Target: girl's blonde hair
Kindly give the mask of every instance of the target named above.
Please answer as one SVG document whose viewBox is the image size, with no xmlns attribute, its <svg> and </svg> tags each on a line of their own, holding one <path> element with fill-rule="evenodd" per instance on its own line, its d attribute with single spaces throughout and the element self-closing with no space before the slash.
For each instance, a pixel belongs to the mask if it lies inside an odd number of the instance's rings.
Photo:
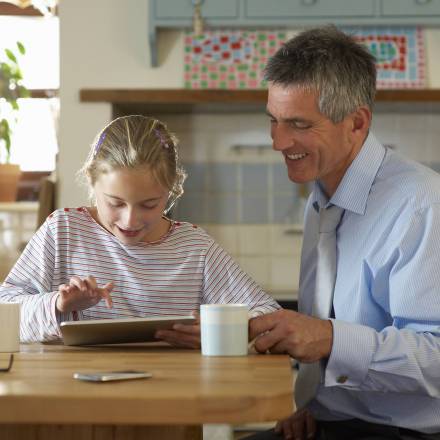
<svg viewBox="0 0 440 440">
<path fill-rule="evenodd" d="M 134 169 L 145 168 L 151 171 L 160 185 L 169 190 L 169 197 L 166 209 L 167 212 L 183 193 L 183 183 L 186 177 L 186 173 L 179 163 L 177 150 L 178 142 L 176 136 L 168 131 L 165 124 L 155 118 L 138 115 L 131 115 L 117 118 L 108 124 L 96 137 L 91 147 L 87 160 L 79 172 L 80 176 L 86 179 L 91 197 L 93 200 L 93 187 L 101 174 L 124 168 Z"/>
</svg>

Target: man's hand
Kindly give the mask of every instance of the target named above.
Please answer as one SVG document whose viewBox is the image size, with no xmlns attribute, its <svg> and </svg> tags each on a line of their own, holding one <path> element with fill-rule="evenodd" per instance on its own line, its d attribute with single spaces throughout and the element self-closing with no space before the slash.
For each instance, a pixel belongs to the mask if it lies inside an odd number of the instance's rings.
<svg viewBox="0 0 440 440">
<path fill-rule="evenodd" d="M 279 310 L 272 313 L 254 318 L 249 321 L 249 332 L 250 340 L 257 338 L 255 341 L 255 348 L 258 352 L 285 353 L 302 362 L 308 363 L 317 361 L 330 355 L 333 341 L 333 330 L 331 321 L 311 317 L 289 310 Z"/>
<path fill-rule="evenodd" d="M 280 421 L 278 421 L 275 427 L 275 433 L 283 435 L 284 439 L 295 440 L 303 440 L 314 439 L 316 435 L 316 424 L 314 419 L 309 411 L 304 409 L 294 413 L 289 417 Z"/>
<path fill-rule="evenodd" d="M 112 300 L 110 294 L 113 288 L 113 283 L 111 282 L 106 284 L 101 288 L 98 287 L 95 279 L 92 275 L 84 279 L 75 276 L 70 279 L 69 284 L 63 284 L 58 287 L 59 295 L 56 301 L 56 309 L 62 313 L 69 313 L 73 311 L 83 310 L 91 307 L 95 305 L 103 299 L 105 299 L 108 307 L 112 308 Z"/>
<path fill-rule="evenodd" d="M 155 337 L 164 341 L 174 346 L 188 348 L 192 348 L 196 349 L 200 348 L 201 344 L 200 329 L 200 321 L 197 313 L 194 313 L 196 320 L 194 324 L 174 324 L 173 330 L 160 330 L 156 332 Z"/>
</svg>

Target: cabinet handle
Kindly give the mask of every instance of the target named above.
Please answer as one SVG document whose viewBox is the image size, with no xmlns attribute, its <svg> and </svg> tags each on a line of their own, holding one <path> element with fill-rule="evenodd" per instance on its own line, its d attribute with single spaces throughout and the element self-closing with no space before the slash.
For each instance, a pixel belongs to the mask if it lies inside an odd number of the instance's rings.
<svg viewBox="0 0 440 440">
<path fill-rule="evenodd" d="M 301 3 L 305 6 L 310 6 L 315 4 L 319 1 L 317 0 L 301 0 Z"/>
<path fill-rule="evenodd" d="M 419 5 L 425 5 L 431 2 L 431 0 L 415 0 L 415 3 Z"/>
</svg>

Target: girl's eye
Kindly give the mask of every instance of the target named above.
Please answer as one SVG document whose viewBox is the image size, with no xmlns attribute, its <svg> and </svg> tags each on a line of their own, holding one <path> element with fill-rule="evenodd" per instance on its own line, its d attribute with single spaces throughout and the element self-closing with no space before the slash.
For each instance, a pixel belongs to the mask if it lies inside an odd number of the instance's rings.
<svg viewBox="0 0 440 440">
<path fill-rule="evenodd" d="M 155 205 L 143 205 L 143 208 L 149 210 L 153 209 L 157 207 L 157 204 L 153 204 Z"/>
<path fill-rule="evenodd" d="M 109 202 L 110 207 L 115 208 L 119 208 L 123 206 L 123 204 L 121 203 L 113 202 Z"/>
</svg>

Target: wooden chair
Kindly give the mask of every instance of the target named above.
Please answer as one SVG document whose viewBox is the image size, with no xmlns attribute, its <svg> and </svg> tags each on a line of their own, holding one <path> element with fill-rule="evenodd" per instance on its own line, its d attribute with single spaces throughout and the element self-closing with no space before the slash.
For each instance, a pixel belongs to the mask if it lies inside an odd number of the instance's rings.
<svg viewBox="0 0 440 440">
<path fill-rule="evenodd" d="M 56 184 L 53 178 L 48 177 L 41 180 L 39 195 L 39 200 L 38 198 L 39 206 L 37 216 L 37 229 L 43 224 L 46 219 L 55 209 L 55 198 Z"/>
</svg>

